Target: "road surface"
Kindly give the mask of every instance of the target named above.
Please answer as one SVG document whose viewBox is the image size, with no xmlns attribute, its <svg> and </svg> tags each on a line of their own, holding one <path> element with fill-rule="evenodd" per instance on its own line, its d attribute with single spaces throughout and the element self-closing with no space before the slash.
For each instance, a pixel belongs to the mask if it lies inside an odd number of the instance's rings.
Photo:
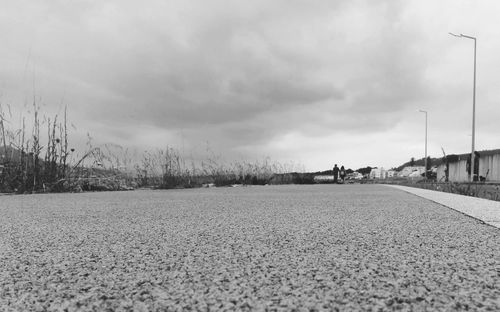
<svg viewBox="0 0 500 312">
<path fill-rule="evenodd" d="M 0 311 L 122 311 L 241 310 L 245 311 L 400 310 L 500 310 L 500 230 L 443 206 L 400 190 L 380 185 L 314 185 L 310 186 L 274 186 L 177 190 L 5 196 L 0 197 Z"/>
</svg>

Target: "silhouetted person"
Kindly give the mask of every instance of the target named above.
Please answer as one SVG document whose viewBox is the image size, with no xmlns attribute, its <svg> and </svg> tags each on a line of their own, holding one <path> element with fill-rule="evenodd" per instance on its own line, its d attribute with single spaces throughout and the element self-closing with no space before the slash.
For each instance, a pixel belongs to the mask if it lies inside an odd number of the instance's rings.
<svg viewBox="0 0 500 312">
<path fill-rule="evenodd" d="M 338 183 L 339 169 L 337 166 L 337 164 L 335 164 L 333 168 L 334 183 Z"/>
<path fill-rule="evenodd" d="M 345 180 L 346 174 L 344 166 L 342 165 L 340 169 L 340 178 L 343 183 Z"/>
</svg>

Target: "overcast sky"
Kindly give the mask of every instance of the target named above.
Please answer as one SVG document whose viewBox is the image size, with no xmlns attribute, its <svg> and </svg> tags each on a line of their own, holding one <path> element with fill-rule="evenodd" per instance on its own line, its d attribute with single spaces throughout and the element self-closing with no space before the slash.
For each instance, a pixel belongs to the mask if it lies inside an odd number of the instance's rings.
<svg viewBox="0 0 500 312">
<path fill-rule="evenodd" d="M 471 144 L 473 65 L 473 40 L 451 37 L 448 32 L 462 33 L 477 37 L 477 94 L 476 145 L 478 150 L 500 148 L 500 1 L 485 1 L 402 1 L 198 0 L 91 1 L 79 0 L 0 0 L 0 104 L 11 107 L 13 116 L 10 126 L 18 128 L 20 112 L 29 117 L 33 94 L 46 115 L 60 114 L 66 104 L 72 127 L 69 141 L 78 149 L 83 149 L 87 132 L 93 137 L 94 144 L 113 143 L 139 151 L 172 146 L 195 158 L 207 151 L 207 146 L 228 161 L 253 160 L 269 157 L 274 161 L 301 163 L 309 171 L 330 169 L 335 162 L 354 169 L 368 165 L 389 168 L 424 155 L 425 116 L 417 110 L 427 110 L 429 115 L 428 154 L 434 157 L 442 156 L 441 147 L 448 153 L 470 153 Z"/>
</svg>

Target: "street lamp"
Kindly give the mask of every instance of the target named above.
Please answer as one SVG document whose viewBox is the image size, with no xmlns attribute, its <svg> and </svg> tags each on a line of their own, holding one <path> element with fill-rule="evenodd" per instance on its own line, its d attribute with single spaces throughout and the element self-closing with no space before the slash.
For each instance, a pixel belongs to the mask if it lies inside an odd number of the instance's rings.
<svg viewBox="0 0 500 312">
<path fill-rule="evenodd" d="M 428 112 L 423 110 L 419 110 L 419 112 L 425 113 L 425 177 L 427 180 L 427 120 Z"/>
<path fill-rule="evenodd" d="M 472 182 L 473 180 L 475 167 L 474 169 L 475 154 L 474 156 L 475 146 L 475 109 L 476 87 L 476 38 L 474 37 L 462 34 L 458 35 L 450 32 L 449 34 L 456 37 L 469 39 L 474 40 L 474 57 L 473 90 L 473 99 L 472 122 L 472 136 L 471 159 L 470 166 L 471 170 L 470 181 Z"/>
</svg>

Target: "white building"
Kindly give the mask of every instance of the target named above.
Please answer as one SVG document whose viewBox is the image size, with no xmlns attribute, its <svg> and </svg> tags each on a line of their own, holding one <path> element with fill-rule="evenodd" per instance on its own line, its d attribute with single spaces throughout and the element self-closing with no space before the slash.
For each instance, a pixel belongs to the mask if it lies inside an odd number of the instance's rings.
<svg viewBox="0 0 500 312">
<path fill-rule="evenodd" d="M 355 172 L 348 174 L 347 175 L 347 179 L 350 179 L 359 180 L 363 179 L 363 174 L 360 173 L 356 171 Z"/>
<path fill-rule="evenodd" d="M 408 167 L 404 167 L 398 174 L 399 177 L 408 177 L 413 174 L 415 175 L 419 174 L 423 174 L 425 171 L 425 167 L 423 166 L 406 166 Z M 414 173 L 414 172 L 418 172 L 419 173 Z"/>
<path fill-rule="evenodd" d="M 332 175 L 317 175 L 313 178 L 315 182 L 320 183 L 333 182 L 334 180 L 334 176 Z"/>
<path fill-rule="evenodd" d="M 387 178 L 387 171 L 382 167 L 378 168 L 372 168 L 370 174 L 370 179 L 383 179 Z"/>
</svg>

